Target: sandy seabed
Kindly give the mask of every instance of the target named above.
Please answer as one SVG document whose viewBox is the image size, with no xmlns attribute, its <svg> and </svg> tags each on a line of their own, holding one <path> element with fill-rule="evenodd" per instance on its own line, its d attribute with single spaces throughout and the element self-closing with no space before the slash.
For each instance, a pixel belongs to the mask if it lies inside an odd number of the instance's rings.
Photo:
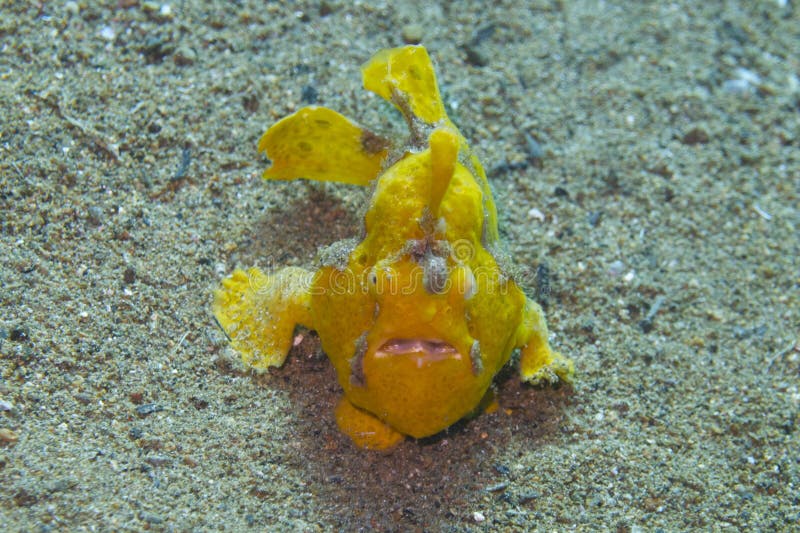
<svg viewBox="0 0 800 533">
<path fill-rule="evenodd" d="M 732 530 L 788 531 L 800 529 L 800 297 L 800 198 L 800 8 L 793 1 L 725 2 L 532 2 L 375 3 L 119 2 L 1 2 L 0 15 L 0 523 L 4 531 L 277 530 L 317 531 Z M 520 385 L 513 368 L 496 379 L 501 408 L 422 442 L 408 440 L 387 455 L 360 451 L 337 431 L 331 412 L 340 390 L 314 333 L 304 330 L 285 367 L 260 376 L 243 368 L 210 315 L 210 291 L 236 266 L 314 265 L 319 246 L 356 234 L 367 191 L 344 185 L 264 182 L 258 178 L 266 164 L 254 145 L 272 122 L 310 102 L 331 107 L 389 136 L 403 135 L 399 114 L 360 87 L 359 66 L 377 50 L 419 38 L 434 58 L 447 108 L 489 171 L 505 241 L 527 291 L 545 303 L 554 346 L 575 359 L 578 378 L 572 387 L 538 389 Z"/>
</svg>

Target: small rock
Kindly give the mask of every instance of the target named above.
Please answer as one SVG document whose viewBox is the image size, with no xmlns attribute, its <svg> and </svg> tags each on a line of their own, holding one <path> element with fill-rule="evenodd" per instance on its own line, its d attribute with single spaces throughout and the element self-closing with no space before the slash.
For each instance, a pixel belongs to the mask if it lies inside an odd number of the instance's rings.
<svg viewBox="0 0 800 533">
<path fill-rule="evenodd" d="M 159 4 L 156 2 L 146 1 L 141 4 L 142 10 L 150 17 L 158 22 L 168 22 L 174 18 L 174 13 L 170 4 Z"/>
<path fill-rule="evenodd" d="M 22 326 L 18 326 L 11 330 L 8 337 L 11 341 L 20 343 L 28 341 L 30 336 L 26 327 Z"/>
<path fill-rule="evenodd" d="M 144 404 L 135 408 L 136 412 L 140 417 L 144 417 L 163 410 L 163 407 L 155 403 Z"/>
<path fill-rule="evenodd" d="M 156 525 L 164 523 L 164 519 L 158 515 L 145 511 L 140 511 L 139 517 L 141 520 L 150 524 L 156 524 Z"/>
<path fill-rule="evenodd" d="M 617 260 L 610 264 L 608 270 L 608 274 L 613 277 L 616 277 L 622 274 L 625 268 L 624 262 Z"/>
<path fill-rule="evenodd" d="M 11 444 L 17 442 L 18 438 L 18 433 L 10 429 L 6 428 L 0 428 L 0 443 Z"/>
<path fill-rule="evenodd" d="M 541 222 L 545 222 L 545 216 L 543 212 L 537 208 L 533 207 L 535 208 L 531 208 L 528 212 L 527 215 L 529 219 L 535 219 Z"/>
<path fill-rule="evenodd" d="M 87 211 L 87 217 L 88 221 L 94 225 L 99 225 L 103 222 L 104 216 L 103 210 L 98 206 L 90 206 Z"/>
<path fill-rule="evenodd" d="M 472 516 L 474 521 L 477 523 L 481 523 L 485 521 L 486 519 L 485 515 L 481 512 L 479 511 L 475 511 Z"/>
<path fill-rule="evenodd" d="M 301 100 L 305 103 L 314 105 L 317 101 L 318 97 L 318 92 L 313 85 L 307 85 L 302 88 L 301 95 Z"/>
<path fill-rule="evenodd" d="M 80 12 L 80 7 L 78 3 L 73 1 L 69 1 L 64 4 L 64 8 L 68 15 L 73 16 L 77 16 Z"/>
<path fill-rule="evenodd" d="M 101 38 L 107 41 L 112 41 L 116 38 L 116 33 L 114 29 L 110 26 L 106 25 L 106 26 L 101 27 L 98 33 Z"/>
<path fill-rule="evenodd" d="M 184 45 L 180 45 L 175 52 L 173 56 L 173 60 L 177 66 L 186 66 L 194 64 L 197 58 L 197 53 L 191 47 Z"/>
<path fill-rule="evenodd" d="M 157 456 L 150 456 L 145 458 L 145 462 L 155 467 L 162 467 L 167 465 L 171 463 L 171 459 L 168 457 L 159 455 Z"/>
<path fill-rule="evenodd" d="M 402 35 L 403 41 L 407 44 L 418 44 L 421 42 L 424 35 L 424 30 L 422 26 L 418 24 L 407 24 L 402 29 Z"/>
<path fill-rule="evenodd" d="M 136 276 L 135 270 L 131 267 L 127 267 L 124 272 L 123 275 L 123 281 L 127 284 L 131 284 L 135 282 Z"/>
<path fill-rule="evenodd" d="M 704 144 L 709 141 L 709 135 L 703 128 L 695 126 L 691 129 L 683 136 L 681 140 L 683 144 L 689 145 Z"/>
<path fill-rule="evenodd" d="M 172 20 L 174 16 L 171 6 L 168 4 L 164 4 L 160 6 L 158 12 L 158 16 L 160 20 L 165 21 Z"/>
<path fill-rule="evenodd" d="M 529 160 L 535 161 L 540 160 L 544 157 L 544 151 L 542 147 L 538 141 L 532 136 L 527 132 L 524 134 L 526 143 L 526 149 L 527 155 Z"/>
<path fill-rule="evenodd" d="M 475 46 L 471 44 L 463 46 L 466 53 L 466 58 L 467 62 L 474 66 L 482 67 L 487 65 L 489 61 L 488 57 L 480 50 Z"/>
<path fill-rule="evenodd" d="M 723 90 L 727 92 L 732 94 L 741 95 L 748 94 L 753 92 L 753 88 L 747 81 L 739 79 L 732 79 L 724 81 L 722 86 Z"/>
</svg>

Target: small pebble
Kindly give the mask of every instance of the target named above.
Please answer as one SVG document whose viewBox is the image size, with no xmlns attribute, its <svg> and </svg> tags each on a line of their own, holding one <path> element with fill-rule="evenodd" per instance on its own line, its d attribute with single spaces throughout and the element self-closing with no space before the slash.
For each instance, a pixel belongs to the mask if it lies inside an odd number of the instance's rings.
<svg viewBox="0 0 800 533">
<path fill-rule="evenodd" d="M 180 45 L 175 52 L 173 56 L 173 60 L 177 66 L 183 66 L 192 65 L 196 61 L 197 57 L 197 53 L 191 47 L 184 45 Z"/>
<path fill-rule="evenodd" d="M 481 512 L 477 511 L 473 513 L 473 520 L 477 523 L 481 523 L 485 521 L 486 519 L 485 515 Z"/>
<path fill-rule="evenodd" d="M 544 151 L 539 142 L 532 136 L 526 132 L 524 135 L 526 143 L 526 150 L 529 160 L 541 160 L 544 156 Z"/>
<path fill-rule="evenodd" d="M 155 467 L 162 467 L 171 463 L 171 459 L 168 457 L 159 455 L 157 456 L 150 456 L 145 458 L 145 462 Z"/>
<path fill-rule="evenodd" d="M 8 339 L 14 342 L 25 342 L 29 339 L 29 335 L 26 327 L 16 327 L 11 330 Z"/>
<path fill-rule="evenodd" d="M 100 225 L 104 218 L 104 214 L 102 209 L 98 206 L 92 206 L 88 208 L 87 213 L 89 222 L 95 225 Z"/>
<path fill-rule="evenodd" d="M 724 91 L 734 94 L 742 95 L 754 93 L 757 88 L 762 84 L 762 79 L 757 73 L 745 68 L 740 67 L 735 70 L 735 78 L 724 81 L 722 87 Z"/>
<path fill-rule="evenodd" d="M 709 135 L 703 128 L 695 126 L 691 129 L 685 134 L 683 136 L 681 140 L 682 143 L 687 145 L 706 144 L 709 140 Z"/>
<path fill-rule="evenodd" d="M 543 212 L 542 212 L 537 208 L 532 208 L 528 211 L 527 215 L 529 219 L 535 219 L 541 222 L 545 222 L 545 216 Z"/>
<path fill-rule="evenodd" d="M 18 440 L 18 436 L 17 432 L 7 428 L 0 428 L 0 442 L 5 443 L 14 443 Z"/>
<path fill-rule="evenodd" d="M 116 36 L 114 29 L 110 26 L 106 25 L 99 29 L 99 36 L 105 40 L 109 41 L 113 41 Z"/>
<path fill-rule="evenodd" d="M 745 81 L 752 85 L 756 86 L 761 83 L 761 77 L 756 73 L 752 71 L 745 68 L 740 67 L 736 69 L 737 78 Z"/>
<path fill-rule="evenodd" d="M 424 30 L 422 26 L 418 24 L 408 24 L 402 28 L 402 35 L 403 41 L 407 44 L 418 44 L 422 41 L 424 34 Z"/>
<path fill-rule="evenodd" d="M 318 92 L 314 86 L 310 85 L 307 85 L 302 88 L 301 95 L 301 100 L 305 103 L 314 105 L 318 99 Z"/>
<path fill-rule="evenodd" d="M 163 410 L 163 407 L 155 403 L 149 403 L 138 406 L 135 410 L 138 415 L 143 417 Z"/>
<path fill-rule="evenodd" d="M 124 272 L 123 275 L 123 279 L 124 283 L 128 284 L 132 284 L 135 280 L 136 279 L 136 275 L 135 270 L 131 267 L 127 267 Z"/>
<path fill-rule="evenodd" d="M 64 4 L 64 8 L 67 13 L 71 16 L 77 16 L 80 12 L 80 7 L 78 3 L 73 1 L 69 1 Z"/>
<path fill-rule="evenodd" d="M 625 268 L 625 266 L 623 262 L 619 260 L 612 262 L 609 266 L 608 270 L 608 274 L 614 277 L 621 275 Z"/>
<path fill-rule="evenodd" d="M 723 90 L 729 93 L 733 94 L 742 95 L 747 94 L 753 92 L 753 88 L 747 81 L 739 79 L 733 79 L 724 81 L 722 86 Z"/>
<path fill-rule="evenodd" d="M 468 63 L 474 66 L 481 67 L 486 66 L 489 62 L 489 58 L 480 50 L 475 46 L 470 44 L 463 47 L 466 53 L 466 59 Z"/>
<path fill-rule="evenodd" d="M 159 9 L 158 14 L 161 20 L 171 20 L 174 16 L 171 6 L 168 4 L 162 4 Z"/>
<path fill-rule="evenodd" d="M 139 518 L 143 521 L 149 524 L 156 524 L 156 525 L 164 523 L 164 519 L 160 516 L 149 512 L 143 511 L 139 514 Z"/>
</svg>

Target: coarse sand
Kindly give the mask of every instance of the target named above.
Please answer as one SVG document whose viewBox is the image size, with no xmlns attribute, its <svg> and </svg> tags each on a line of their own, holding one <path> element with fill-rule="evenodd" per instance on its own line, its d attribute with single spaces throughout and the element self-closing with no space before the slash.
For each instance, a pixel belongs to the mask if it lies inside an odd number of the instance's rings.
<svg viewBox="0 0 800 533">
<path fill-rule="evenodd" d="M 4 531 L 560 531 L 800 530 L 800 60 L 800 6 L 792 0 L 635 2 L 607 1 L 422 2 L 86 1 L 0 3 L 0 527 Z M 545 304 L 554 347 L 576 360 L 575 385 L 541 389 L 521 385 L 513 367 L 496 379 L 500 408 L 423 441 L 407 440 L 389 454 L 358 450 L 337 430 L 332 414 L 340 387 L 314 333 L 303 329 L 285 367 L 258 376 L 243 367 L 210 314 L 211 290 L 235 267 L 314 266 L 318 248 L 356 233 L 368 191 L 347 185 L 261 181 L 266 162 L 254 147 L 269 124 L 306 104 L 326 105 L 388 136 L 403 136 L 404 123 L 391 107 L 361 88 L 359 66 L 379 49 L 421 39 L 435 61 L 447 109 L 486 166 L 495 193 L 503 238 L 527 292 Z"/>
</svg>

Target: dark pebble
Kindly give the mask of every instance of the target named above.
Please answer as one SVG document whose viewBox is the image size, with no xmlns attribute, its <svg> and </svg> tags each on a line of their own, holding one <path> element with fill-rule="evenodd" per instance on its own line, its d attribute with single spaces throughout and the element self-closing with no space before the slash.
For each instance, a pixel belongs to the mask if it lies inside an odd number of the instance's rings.
<svg viewBox="0 0 800 533">
<path fill-rule="evenodd" d="M 74 396 L 75 400 L 84 405 L 88 405 L 92 403 L 93 403 L 93 399 L 90 395 L 83 393 L 76 393 Z"/>
<path fill-rule="evenodd" d="M 123 274 L 123 281 L 127 284 L 131 284 L 135 282 L 136 276 L 135 270 L 131 267 L 127 267 L 129 268 L 126 268 Z"/>
<path fill-rule="evenodd" d="M 29 334 L 27 328 L 23 327 L 16 327 L 11 330 L 8 337 L 10 341 L 19 342 L 27 342 L 29 339 Z"/>
<path fill-rule="evenodd" d="M 318 99 L 318 91 L 311 85 L 307 85 L 302 88 L 301 99 L 304 103 L 311 104 L 315 104 Z"/>
<path fill-rule="evenodd" d="M 703 129 L 698 127 L 694 127 L 685 134 L 682 138 L 682 143 L 689 145 L 704 144 L 709 141 L 709 136 L 707 132 Z"/>
<path fill-rule="evenodd" d="M 469 64 L 480 67 L 486 66 L 490 62 L 487 56 L 475 46 L 471 44 L 463 46 L 466 53 L 466 59 Z"/>
<path fill-rule="evenodd" d="M 193 405 L 196 409 L 201 410 L 207 408 L 209 404 L 207 400 L 201 398 L 193 397 L 190 399 Z"/>
<path fill-rule="evenodd" d="M 498 463 L 492 466 L 497 473 L 506 476 L 510 474 L 510 469 L 506 466 L 502 464 Z"/>
<path fill-rule="evenodd" d="M 257 95 L 253 94 L 248 94 L 242 97 L 242 102 L 243 108 L 250 113 L 254 113 L 258 111 L 259 107 L 259 99 Z"/>
<path fill-rule="evenodd" d="M 13 500 L 16 505 L 20 507 L 29 507 L 33 505 L 39 501 L 39 495 L 33 491 L 29 491 L 24 487 L 18 490 L 13 496 Z"/>
<path fill-rule="evenodd" d="M 538 492 L 532 491 L 527 491 L 529 492 L 524 492 L 519 495 L 518 498 L 519 503 L 525 503 L 539 498 L 540 496 Z"/>
<path fill-rule="evenodd" d="M 142 417 L 148 416 L 156 412 L 162 411 L 163 407 L 155 403 L 144 404 L 139 406 L 135 409 L 137 414 Z"/>
<path fill-rule="evenodd" d="M 170 42 L 169 38 L 162 36 L 154 36 L 147 38 L 140 50 L 141 52 L 149 63 L 160 63 L 163 59 L 165 57 L 173 53 L 175 46 Z"/>
</svg>

